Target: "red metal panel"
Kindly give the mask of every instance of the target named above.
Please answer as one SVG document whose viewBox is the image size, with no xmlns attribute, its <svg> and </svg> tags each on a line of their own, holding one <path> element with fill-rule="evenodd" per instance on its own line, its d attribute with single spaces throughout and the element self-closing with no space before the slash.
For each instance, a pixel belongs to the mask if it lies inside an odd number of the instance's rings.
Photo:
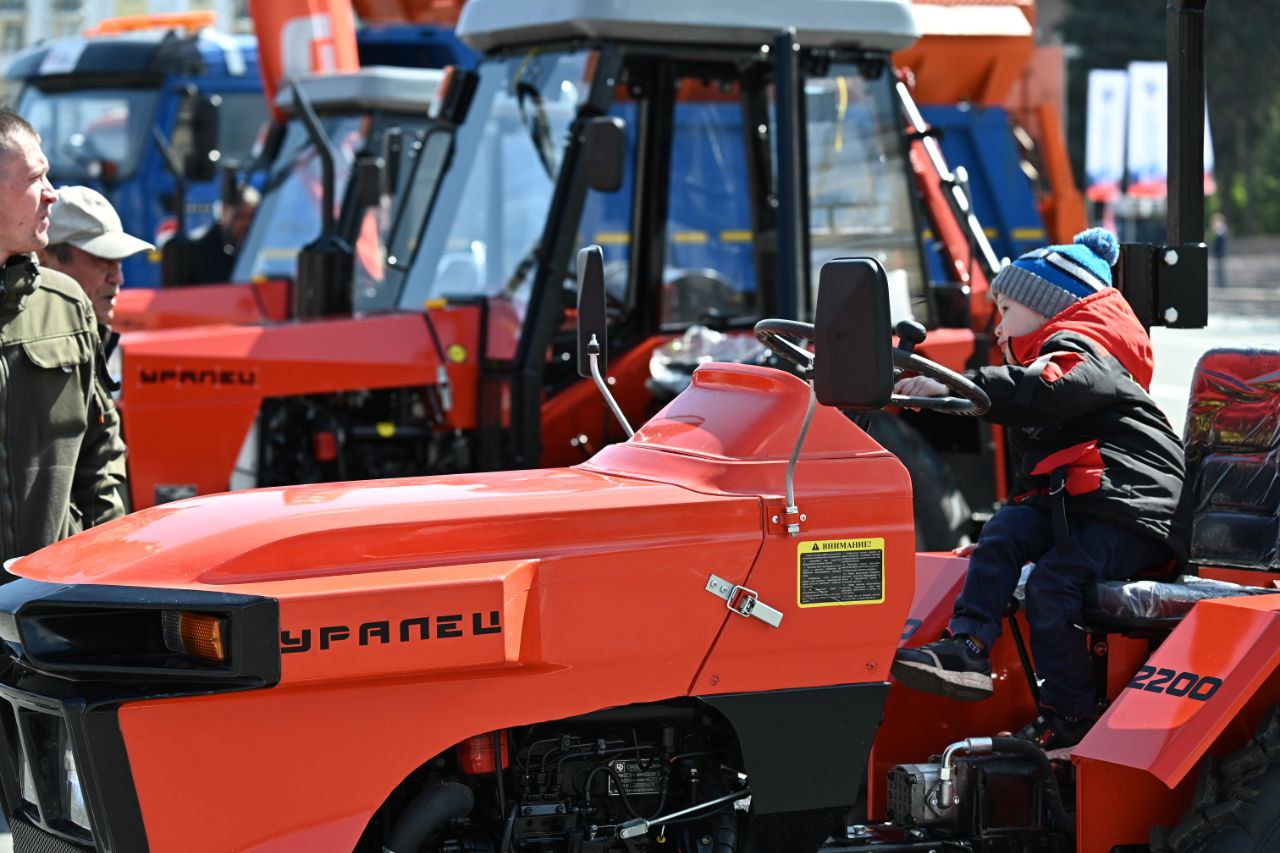
<svg viewBox="0 0 1280 853">
<path fill-rule="evenodd" d="M 435 385 L 438 357 L 423 317 L 417 313 L 253 327 L 222 326 L 126 334 L 123 340 L 124 364 L 122 403 L 125 431 L 131 448 L 130 475 L 135 508 L 153 505 L 157 484 L 194 484 L 200 494 L 226 490 L 236 459 L 263 398 L 369 389 Z M 446 364 L 455 392 L 450 426 L 464 429 L 474 426 L 478 368 L 479 310 L 472 305 L 431 311 L 443 347 L 455 355 Z"/>
<path fill-rule="evenodd" d="M 285 320 L 289 314 L 289 283 L 281 279 L 247 284 L 204 285 L 196 287 L 151 289 L 145 288 L 125 289 L 118 294 L 112 328 L 121 332 L 221 324 L 251 324 Z"/>
<path fill-rule="evenodd" d="M 249 8 L 258 42 L 259 62 L 267 104 L 275 113 L 275 96 L 278 84 L 285 79 L 309 72 L 351 71 L 359 68 L 352 3 L 335 0 L 249 0 Z"/>
<path fill-rule="evenodd" d="M 1077 756 L 1145 770 L 1170 788 L 1178 785 L 1259 690 L 1269 689 L 1280 655 L 1280 597 L 1260 596 L 1200 602 L 1146 662 L 1150 667 L 1170 673 L 1169 679 L 1159 674 L 1125 690 L 1075 750 Z M 1220 685 L 1211 691 L 1208 686 L 1177 695 L 1189 681 L 1180 674 L 1193 673 L 1200 684 L 1211 685 L 1202 679 L 1220 679 Z"/>
</svg>

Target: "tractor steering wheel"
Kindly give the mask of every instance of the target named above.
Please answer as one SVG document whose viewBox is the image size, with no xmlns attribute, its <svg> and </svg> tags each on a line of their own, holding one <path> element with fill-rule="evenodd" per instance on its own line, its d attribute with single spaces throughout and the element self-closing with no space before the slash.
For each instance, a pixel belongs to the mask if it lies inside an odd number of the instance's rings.
<svg viewBox="0 0 1280 853">
<path fill-rule="evenodd" d="M 912 352 L 894 348 L 892 352 L 895 376 L 902 372 L 911 371 L 935 380 L 946 386 L 955 395 L 943 397 L 923 397 L 891 395 L 889 405 L 917 409 L 926 409 L 964 416 L 982 416 L 990 407 L 990 400 L 986 393 L 963 375 Z M 756 336 L 761 343 L 781 358 L 797 367 L 802 376 L 810 376 L 813 366 L 813 354 L 787 338 L 804 338 L 812 340 L 814 336 L 814 325 L 805 322 L 777 319 L 764 319 L 754 326 Z"/>
</svg>

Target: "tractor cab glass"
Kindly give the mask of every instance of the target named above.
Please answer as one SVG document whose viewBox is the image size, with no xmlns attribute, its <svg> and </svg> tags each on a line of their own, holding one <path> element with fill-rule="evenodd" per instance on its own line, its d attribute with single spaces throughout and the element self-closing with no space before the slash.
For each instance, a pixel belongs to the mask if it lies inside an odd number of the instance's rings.
<svg viewBox="0 0 1280 853">
<path fill-rule="evenodd" d="M 334 211 L 343 232 L 353 234 L 352 246 L 356 253 L 355 310 L 365 312 L 394 304 L 383 287 L 394 208 L 389 199 L 378 205 L 363 207 L 360 202 L 370 188 L 352 186 L 352 169 L 358 155 L 383 153 L 383 139 L 390 129 L 398 127 L 404 137 L 398 174 L 413 174 L 430 122 L 424 111 L 421 115 L 403 115 L 388 113 L 321 115 L 320 124 L 338 156 L 334 163 Z M 232 278 L 238 282 L 266 278 L 293 278 L 297 273 L 297 253 L 321 232 L 320 204 L 323 187 L 320 157 L 300 121 L 290 122 L 263 191 L 262 200 L 237 260 Z M 433 145 L 433 164 L 414 180 L 429 185 L 442 167 L 443 159 Z"/>
<path fill-rule="evenodd" d="M 858 64 L 837 62 L 814 70 L 805 82 L 811 265 L 811 286 L 816 289 L 823 264 L 836 258 L 871 257 L 880 263 L 887 277 L 893 321 L 914 319 L 927 324 L 930 318 L 928 285 L 916 222 L 911 171 L 906 158 L 906 140 L 894 93 L 894 76 L 885 61 Z"/>
<path fill-rule="evenodd" d="M 137 88 L 118 88 L 45 90 L 34 86 L 25 87 L 15 110 L 26 117 L 41 135 L 42 148 L 50 162 L 50 179 L 56 184 L 77 183 L 130 177 L 138 166 L 141 154 L 150 143 L 155 106 L 159 98 L 159 91 Z"/>
<path fill-rule="evenodd" d="M 321 163 L 315 148 L 300 122 L 290 122 L 274 166 L 268 174 L 260 205 L 237 260 L 232 278 L 236 281 L 250 281 L 262 278 L 293 278 L 296 272 L 296 257 L 299 250 L 317 236 L 320 230 Z M 367 142 L 367 117 L 355 115 L 321 117 L 323 130 L 340 156 L 335 163 L 335 198 L 340 200 L 345 192 L 355 155 Z"/>
<path fill-rule="evenodd" d="M 551 51 L 512 55 L 488 60 L 479 67 L 479 82 L 465 121 L 457 132 L 451 166 L 441 184 L 435 208 L 449 213 L 431 218 L 424 235 L 418 261 L 411 270 L 400 306 L 415 311 L 429 298 L 491 297 L 509 301 L 522 316 L 538 264 L 537 254 L 569 138 L 569 127 L 591 85 L 591 53 L 584 51 L 560 52 Z"/>
</svg>

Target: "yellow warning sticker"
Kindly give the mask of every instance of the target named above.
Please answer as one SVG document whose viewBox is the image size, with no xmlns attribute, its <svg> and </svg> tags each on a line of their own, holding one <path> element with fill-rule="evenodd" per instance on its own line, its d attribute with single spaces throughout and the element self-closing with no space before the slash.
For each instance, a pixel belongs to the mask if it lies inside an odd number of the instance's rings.
<svg viewBox="0 0 1280 853">
<path fill-rule="evenodd" d="M 797 548 L 798 582 L 798 603 L 801 608 L 882 603 L 885 599 L 884 588 L 884 538 L 879 538 L 823 540 L 800 542 Z"/>
</svg>

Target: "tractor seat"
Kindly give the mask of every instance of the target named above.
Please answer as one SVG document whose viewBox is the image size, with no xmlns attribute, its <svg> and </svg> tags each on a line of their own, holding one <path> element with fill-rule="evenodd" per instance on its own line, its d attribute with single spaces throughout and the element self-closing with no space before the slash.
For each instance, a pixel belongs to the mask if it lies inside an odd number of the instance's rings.
<svg viewBox="0 0 1280 853">
<path fill-rule="evenodd" d="M 1171 631 L 1199 600 L 1280 593 L 1277 589 L 1247 586 L 1188 575 L 1183 575 L 1171 581 L 1143 579 L 1101 582 L 1095 585 L 1093 598 L 1086 602 L 1082 620 L 1086 629 L 1094 634 L 1163 634 Z"/>
</svg>

